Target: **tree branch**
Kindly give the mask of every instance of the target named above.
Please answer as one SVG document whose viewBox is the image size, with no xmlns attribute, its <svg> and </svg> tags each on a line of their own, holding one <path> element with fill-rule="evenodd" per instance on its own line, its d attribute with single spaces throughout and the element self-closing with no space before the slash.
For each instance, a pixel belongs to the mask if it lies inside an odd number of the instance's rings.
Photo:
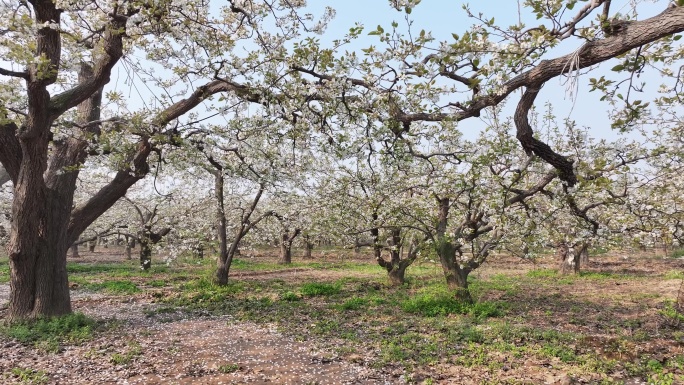
<svg viewBox="0 0 684 385">
<path fill-rule="evenodd" d="M 573 186 L 577 181 L 573 168 L 573 162 L 569 160 L 565 157 L 555 152 L 551 147 L 534 137 L 534 133 L 529 123 L 528 116 L 529 111 L 533 105 L 540 88 L 536 85 L 532 85 L 527 87 L 515 111 L 514 120 L 517 130 L 516 136 L 525 151 L 529 155 L 533 153 L 554 167 L 558 170 L 560 179 L 566 182 L 569 186 Z"/>
<path fill-rule="evenodd" d="M 20 143 L 16 135 L 18 129 L 17 124 L 11 121 L 0 125 L 0 163 L 15 185 L 18 178 L 20 165 L 22 158 L 22 151 Z"/>
<path fill-rule="evenodd" d="M 2 68 L 0 68 L 0 75 L 2 75 L 12 77 L 16 77 L 21 78 L 27 80 L 29 79 L 29 73 L 25 71 L 20 71 L 22 72 L 9 70 Z"/>
</svg>

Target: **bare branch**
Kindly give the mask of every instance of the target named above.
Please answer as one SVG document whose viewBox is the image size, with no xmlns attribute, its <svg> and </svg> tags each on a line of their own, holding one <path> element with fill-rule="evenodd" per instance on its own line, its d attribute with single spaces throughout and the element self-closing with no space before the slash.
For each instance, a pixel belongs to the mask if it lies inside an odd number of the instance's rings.
<svg viewBox="0 0 684 385">
<path fill-rule="evenodd" d="M 8 70 L 3 68 L 0 68 L 0 75 L 21 78 L 27 80 L 29 79 L 29 73 L 24 71 L 19 72 L 17 71 Z"/>
</svg>

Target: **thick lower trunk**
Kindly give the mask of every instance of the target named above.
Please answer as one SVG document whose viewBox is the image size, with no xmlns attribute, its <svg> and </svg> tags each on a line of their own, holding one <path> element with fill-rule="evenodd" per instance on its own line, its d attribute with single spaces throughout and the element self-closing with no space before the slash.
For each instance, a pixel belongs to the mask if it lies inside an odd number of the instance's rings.
<svg viewBox="0 0 684 385">
<path fill-rule="evenodd" d="M 405 271 L 409 264 L 401 263 L 391 264 L 391 268 L 387 269 L 388 273 L 388 278 L 392 286 L 402 286 L 405 282 Z"/>
<path fill-rule="evenodd" d="M 469 291 L 468 283 L 468 279 L 469 271 L 467 270 L 459 268 L 449 273 L 446 277 L 448 288 L 454 292 L 455 298 L 461 301 L 468 303 L 472 303 L 473 299 Z"/>
<path fill-rule="evenodd" d="M 78 258 L 80 257 L 79 253 L 78 244 L 73 244 L 71 247 L 71 254 L 72 258 Z"/>
<path fill-rule="evenodd" d="M 229 265 L 219 260 L 216 273 L 215 279 L 215 283 L 222 286 L 228 284 Z"/>
<path fill-rule="evenodd" d="M 9 320 L 26 319 L 47 316 L 56 316 L 71 313 L 71 308 L 66 265 L 66 256 L 70 246 L 67 242 L 66 231 L 71 204 L 53 190 L 41 189 L 30 191 L 16 189 L 12 219 L 13 223 L 9 246 L 10 281 Z"/>
<path fill-rule="evenodd" d="M 89 252 L 94 253 L 95 251 L 96 245 L 96 241 L 89 241 L 88 244 L 88 248 Z"/>
<path fill-rule="evenodd" d="M 280 261 L 278 261 L 282 264 L 291 264 L 292 260 L 291 243 L 290 243 L 285 240 L 281 243 L 280 252 Z M 284 235 L 282 236 L 285 238 L 288 236 Z"/>
<path fill-rule="evenodd" d="M 234 241 L 228 249 L 224 254 L 220 253 L 217 263 L 217 268 L 214 282 L 218 285 L 227 285 L 228 281 L 230 269 L 235 253 L 235 243 Z"/>
<path fill-rule="evenodd" d="M 304 242 L 305 247 L 304 254 L 303 258 L 307 259 L 311 259 L 312 257 L 312 252 L 314 245 L 311 241 L 309 237 L 310 236 L 306 236 Z"/>
<path fill-rule="evenodd" d="M 583 253 L 588 255 L 588 246 L 582 245 L 574 247 L 569 247 L 562 244 L 559 248 L 559 253 L 560 265 L 559 269 L 560 273 L 565 275 L 570 274 L 580 274 L 581 261 Z"/>
<path fill-rule="evenodd" d="M 283 232 L 280 243 L 281 247 L 280 254 L 280 264 L 291 264 L 292 260 L 292 246 L 295 239 L 301 232 L 301 230 L 296 228 L 291 234 L 288 230 Z"/>
<path fill-rule="evenodd" d="M 581 266 L 586 266 L 589 262 L 589 258 L 588 247 L 584 247 L 581 252 L 580 257 L 580 262 Z"/>
<path fill-rule="evenodd" d="M 140 253 L 139 251 L 141 270 L 149 270 L 151 266 L 151 257 L 152 253 L 151 244 L 147 238 L 143 235 L 140 240 Z"/>
<path fill-rule="evenodd" d="M 456 249 L 448 240 L 441 240 L 437 248 L 437 251 L 449 290 L 453 291 L 456 299 L 469 303 L 474 302 L 468 288 L 468 276 L 470 272 L 468 269 L 464 269 L 460 267 L 456 260 Z"/>
</svg>

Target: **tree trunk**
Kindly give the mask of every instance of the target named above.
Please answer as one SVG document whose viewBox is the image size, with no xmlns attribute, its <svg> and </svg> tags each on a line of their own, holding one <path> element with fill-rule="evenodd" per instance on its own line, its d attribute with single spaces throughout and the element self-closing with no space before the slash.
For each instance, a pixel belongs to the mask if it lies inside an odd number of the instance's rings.
<svg viewBox="0 0 684 385">
<path fill-rule="evenodd" d="M 360 257 L 361 252 L 361 248 L 360 243 L 358 237 L 354 239 L 354 257 L 356 258 Z"/>
<path fill-rule="evenodd" d="M 224 175 L 221 167 L 216 166 L 218 169 L 214 172 L 215 186 L 215 195 L 217 206 L 216 216 L 217 222 L 217 233 L 219 241 L 219 255 L 217 261 L 217 269 L 215 278 L 215 282 L 219 285 L 226 285 L 228 282 L 229 269 L 233 258 L 233 254 L 229 252 L 235 249 L 231 243 L 230 249 L 228 248 L 227 233 L 227 224 L 224 205 Z"/>
<path fill-rule="evenodd" d="M 78 258 L 80 257 L 79 253 L 78 244 L 74 243 L 71 247 L 71 254 L 72 258 Z"/>
<path fill-rule="evenodd" d="M 151 266 L 151 260 L 152 250 L 151 248 L 152 242 L 150 238 L 151 236 L 151 230 L 148 226 L 144 226 L 141 232 L 139 241 L 140 245 L 140 249 L 139 253 L 141 269 L 144 270 L 149 270 Z"/>
<path fill-rule="evenodd" d="M 468 269 L 461 268 L 456 261 L 456 249 L 452 243 L 446 240 L 441 240 L 440 244 L 438 247 L 437 251 L 445 277 L 448 288 L 455 293 L 456 299 L 469 303 L 474 302 L 468 288 L 468 276 L 470 272 Z"/>
<path fill-rule="evenodd" d="M 10 270 L 10 278 L 9 320 L 33 318 L 41 316 L 55 316 L 71 313 L 71 308 L 66 265 L 66 257 L 70 244 L 67 244 L 66 232 L 73 195 L 73 189 L 69 200 L 69 192 L 62 192 L 66 197 L 59 195 L 57 191 L 47 189 L 42 178 L 42 171 L 29 169 L 33 162 L 28 162 L 22 168 L 18 182 L 15 187 L 12 218 L 13 224 L 8 247 Z M 35 155 L 28 149 L 25 149 L 24 157 Z"/>
<path fill-rule="evenodd" d="M 580 256 L 580 262 L 581 266 L 585 266 L 589 263 L 589 259 L 588 246 L 586 246 L 582 248 Z"/>
<path fill-rule="evenodd" d="M 446 228 L 447 228 L 450 203 L 449 198 L 438 198 L 438 217 L 436 250 L 444 273 L 448 288 L 454 292 L 457 299 L 471 304 L 473 301 L 469 291 L 467 278 L 470 270 L 460 267 L 456 260 L 457 248 L 446 236 Z"/>
<path fill-rule="evenodd" d="M 289 238 L 287 233 L 283 233 L 282 236 L 280 248 L 280 261 L 278 261 L 282 264 L 291 264 L 291 247 L 292 243 L 288 242 L 288 238 Z"/>
<path fill-rule="evenodd" d="M 96 246 L 97 242 L 95 241 L 88 241 L 88 248 L 89 252 L 94 253 L 95 251 Z"/>
<path fill-rule="evenodd" d="M 314 245 L 310 240 L 309 236 L 306 236 L 305 239 L 305 247 L 304 254 L 303 258 L 307 259 L 311 259 L 312 257 L 312 252 Z"/>
<path fill-rule="evenodd" d="M 125 254 L 126 260 L 132 260 L 132 248 L 133 248 L 132 244 L 134 244 L 134 238 L 131 237 L 127 235 L 125 237 Z"/>
<path fill-rule="evenodd" d="M 402 245 L 401 228 L 394 228 L 391 230 L 390 247 L 390 260 L 388 261 L 381 257 L 376 259 L 379 265 L 385 269 L 388 273 L 388 278 L 392 286 L 399 286 L 405 284 L 405 270 L 414 262 L 417 257 L 418 251 L 417 245 L 414 244 L 410 246 L 406 256 L 402 259 Z"/>
<path fill-rule="evenodd" d="M 581 258 L 582 254 L 587 252 L 588 245 L 579 245 L 574 247 L 570 247 L 566 244 L 562 244 L 559 248 L 559 253 L 560 265 L 559 270 L 561 274 L 580 274 Z"/>
<path fill-rule="evenodd" d="M 296 237 L 300 234 L 301 230 L 296 228 L 291 235 L 287 229 L 282 233 L 280 245 L 280 259 L 279 263 L 284 264 L 291 264 L 292 254 L 292 245 Z"/>
</svg>

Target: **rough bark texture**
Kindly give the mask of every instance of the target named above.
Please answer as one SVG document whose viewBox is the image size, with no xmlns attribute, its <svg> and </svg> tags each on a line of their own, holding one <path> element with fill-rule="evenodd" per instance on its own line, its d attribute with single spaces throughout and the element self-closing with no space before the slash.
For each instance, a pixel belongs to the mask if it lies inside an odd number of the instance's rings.
<svg viewBox="0 0 684 385">
<path fill-rule="evenodd" d="M 409 246 L 409 249 L 405 258 L 402 258 L 402 246 L 403 242 L 400 227 L 391 229 L 390 247 L 389 251 L 390 255 L 390 260 L 388 261 L 381 257 L 376 259 L 379 265 L 385 269 L 388 273 L 388 278 L 392 286 L 399 286 L 405 284 L 405 271 L 415 260 L 417 258 L 418 250 L 414 245 Z"/>
<path fill-rule="evenodd" d="M 583 254 L 588 256 L 588 245 L 584 244 L 577 245 L 573 247 L 570 247 L 566 244 L 561 244 L 558 248 L 560 264 L 559 270 L 561 274 L 579 274 L 581 269 L 581 262 Z"/>
<path fill-rule="evenodd" d="M 132 249 L 134 246 L 134 241 L 132 237 L 126 236 L 125 239 L 125 254 L 126 260 L 132 260 Z"/>
<path fill-rule="evenodd" d="M 215 186 L 215 194 L 217 206 L 217 233 L 219 241 L 219 252 L 217 270 L 215 279 L 217 284 L 222 285 L 226 285 L 228 280 L 229 268 L 233 258 L 233 254 L 228 255 L 226 216 L 225 217 L 224 198 L 224 175 L 223 175 L 222 167 L 214 172 Z"/>
<path fill-rule="evenodd" d="M 78 258 L 80 257 L 79 252 L 78 243 L 77 245 L 76 243 L 71 246 L 71 254 L 72 258 Z"/>
<path fill-rule="evenodd" d="M 280 251 L 280 264 L 291 264 L 292 260 L 292 245 L 296 237 L 301 233 L 301 229 L 296 229 L 291 233 L 287 229 L 281 234 Z"/>
<path fill-rule="evenodd" d="M 146 270 L 150 269 L 151 265 L 152 250 L 152 246 L 160 242 L 163 238 L 165 236 L 169 234 L 171 230 L 170 228 L 163 228 L 157 232 L 153 232 L 151 225 L 144 225 L 138 240 L 140 246 L 140 250 L 139 254 L 140 258 L 141 269 Z"/>
<path fill-rule="evenodd" d="M 304 254 L 303 258 L 307 259 L 311 259 L 312 257 L 312 253 L 314 246 L 314 245 L 311 241 L 309 236 L 308 235 L 304 237 L 304 245 L 305 247 Z"/>
<path fill-rule="evenodd" d="M 446 232 L 448 221 L 450 205 L 450 198 L 437 198 L 438 208 L 438 215 L 436 251 L 439 257 L 446 281 L 449 289 L 453 291 L 456 298 L 469 303 L 473 301 L 468 288 L 468 283 L 467 279 L 471 270 L 460 267 L 456 259 L 457 253 L 457 248 L 452 241 L 448 239 Z"/>
</svg>

